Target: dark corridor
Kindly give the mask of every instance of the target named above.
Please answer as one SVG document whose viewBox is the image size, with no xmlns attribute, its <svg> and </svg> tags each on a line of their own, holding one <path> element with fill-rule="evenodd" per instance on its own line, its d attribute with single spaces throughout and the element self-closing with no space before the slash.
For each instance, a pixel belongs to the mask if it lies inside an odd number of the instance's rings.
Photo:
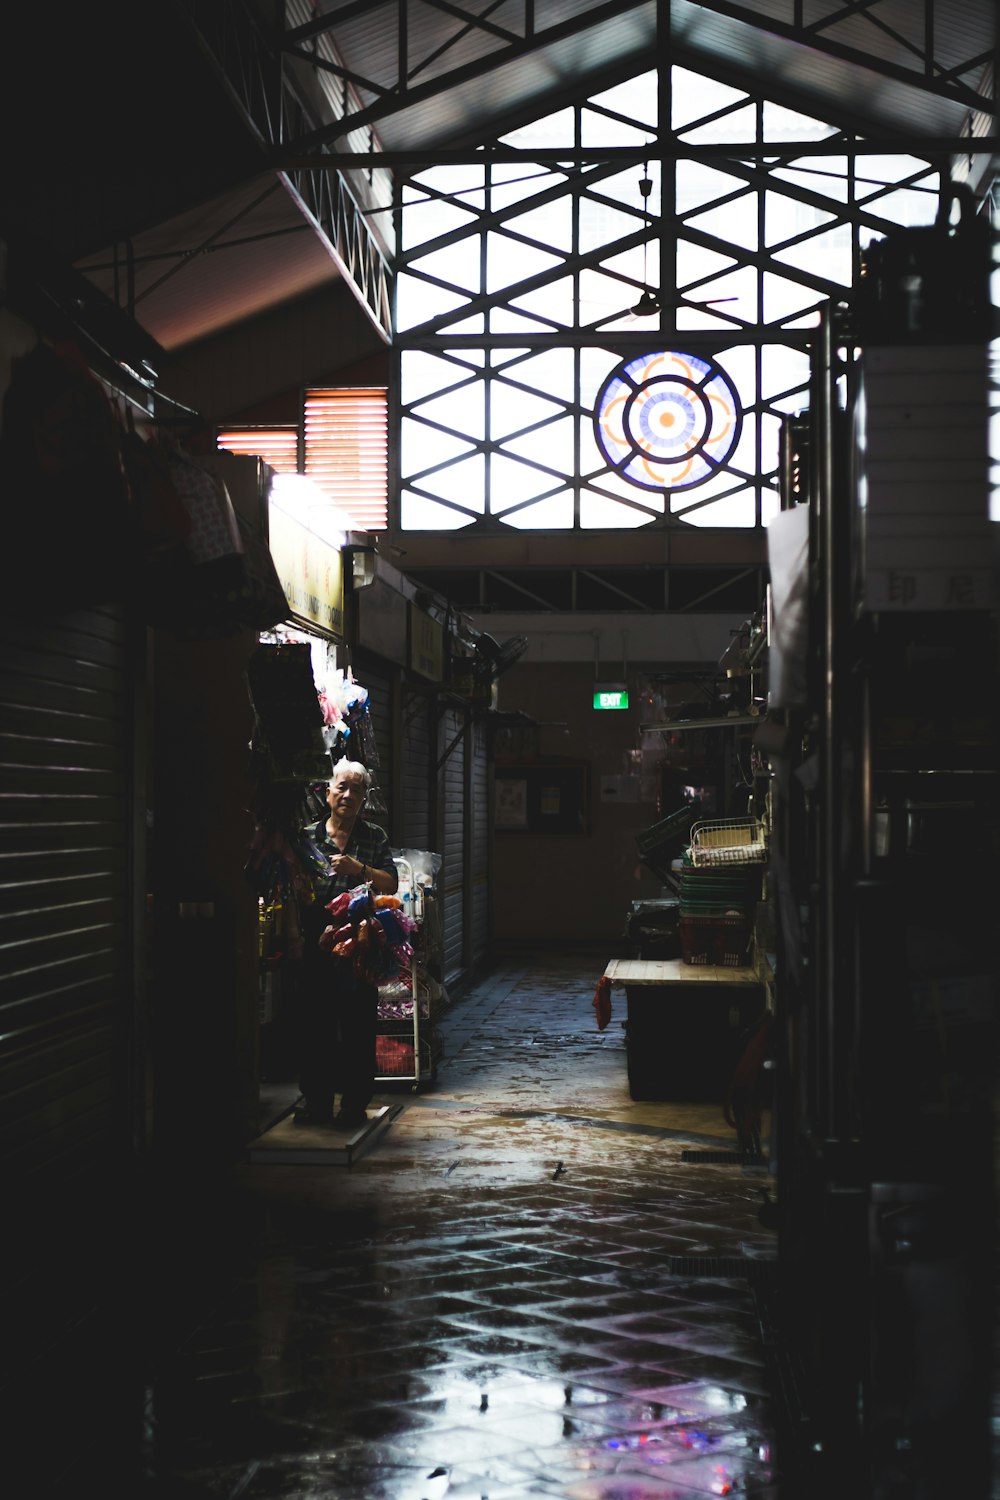
<svg viewBox="0 0 1000 1500">
<path fill-rule="evenodd" d="M 774 1500 L 824 1494 L 825 1461 L 803 1468 L 801 1446 L 809 1415 L 795 1409 L 795 1381 L 771 1322 L 776 1264 L 771 1172 L 741 1158 L 718 1102 L 635 1102 L 627 1085 L 621 992 L 614 991 L 611 1023 L 599 1031 L 592 1002 L 603 956 L 513 953 L 446 1008 L 438 1078 L 418 1093 L 382 1093 L 375 1100 L 399 1111 L 349 1166 L 245 1162 L 220 1172 L 192 1161 L 190 1175 L 146 1193 L 127 1237 L 133 1263 L 120 1265 L 118 1324 L 101 1326 L 92 1344 L 102 1417 L 78 1432 L 90 1391 L 65 1391 L 65 1372 L 49 1371 L 50 1410 L 25 1494 L 115 1493 L 168 1500 L 523 1500 L 688 1500 L 724 1494 Z M 54 1440 L 66 1400 L 73 1402 L 63 1445 Z"/>
</svg>

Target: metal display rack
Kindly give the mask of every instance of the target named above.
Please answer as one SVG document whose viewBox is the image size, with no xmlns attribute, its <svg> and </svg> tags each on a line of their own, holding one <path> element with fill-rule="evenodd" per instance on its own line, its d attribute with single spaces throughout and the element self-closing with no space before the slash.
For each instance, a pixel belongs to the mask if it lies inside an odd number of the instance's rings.
<svg viewBox="0 0 1000 1500">
<path fill-rule="evenodd" d="M 440 1049 L 437 1021 L 446 992 L 437 975 L 440 963 L 440 921 L 436 892 L 432 887 L 414 882 L 412 866 L 403 856 L 393 856 L 400 874 L 400 889 L 404 896 L 404 909 L 409 907 L 417 926 L 412 938 L 413 956 L 409 967 L 396 978 L 380 987 L 376 1039 L 376 1083 L 408 1085 L 412 1091 L 434 1080 Z"/>
<path fill-rule="evenodd" d="M 767 859 L 767 847 L 762 824 L 754 818 L 704 821 L 694 824 L 691 829 L 690 854 L 693 866 L 711 866 L 761 864 Z"/>
</svg>

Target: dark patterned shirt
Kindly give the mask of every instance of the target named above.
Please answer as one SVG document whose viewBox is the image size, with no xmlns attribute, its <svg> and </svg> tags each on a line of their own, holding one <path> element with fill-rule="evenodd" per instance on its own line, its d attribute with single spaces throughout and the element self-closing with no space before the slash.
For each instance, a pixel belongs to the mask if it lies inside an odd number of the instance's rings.
<svg viewBox="0 0 1000 1500">
<path fill-rule="evenodd" d="M 335 897 L 364 883 L 363 876 L 350 877 L 331 874 L 314 882 L 314 899 L 302 912 L 302 924 L 307 982 L 329 986 L 331 973 L 337 970 L 345 977 L 339 982 L 354 983 L 351 957 L 334 957 L 320 951 L 319 936 L 334 920 L 325 908 Z M 325 817 L 306 829 L 308 836 L 327 860 L 340 853 L 347 854 L 371 868 L 384 870 L 395 877 L 396 872 L 387 835 L 382 828 L 358 818 L 343 850 L 339 849 L 327 832 Z"/>
<path fill-rule="evenodd" d="M 380 869 L 395 877 L 397 873 L 387 835 L 381 827 L 367 822 L 361 818 L 357 818 L 348 843 L 340 850 L 326 829 L 327 819 L 323 818 L 309 829 L 310 838 L 328 859 L 343 852 L 372 869 Z M 326 881 L 320 881 L 317 890 L 317 899 L 323 904 L 330 902 L 338 895 L 363 883 L 362 877 L 349 877 L 331 874 Z"/>
</svg>

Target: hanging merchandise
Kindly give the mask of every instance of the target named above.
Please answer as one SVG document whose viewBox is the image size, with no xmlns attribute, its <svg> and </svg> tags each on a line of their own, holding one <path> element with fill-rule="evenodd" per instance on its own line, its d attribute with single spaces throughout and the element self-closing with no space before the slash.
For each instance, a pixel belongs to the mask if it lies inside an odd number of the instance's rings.
<svg viewBox="0 0 1000 1500">
<path fill-rule="evenodd" d="M 294 965 L 303 958 L 305 912 L 316 901 L 316 891 L 327 872 L 327 862 L 307 831 L 305 809 L 308 790 L 299 780 L 275 780 L 271 774 L 271 764 L 261 744 L 257 743 L 253 766 L 256 778 L 250 810 L 256 824 L 244 864 L 244 873 L 257 896 L 259 949 L 259 1013 L 261 1024 L 276 1023 L 269 1031 L 268 1048 L 288 1045 L 292 1013 L 286 1003 L 286 985 L 294 986 Z"/>
<path fill-rule="evenodd" d="M 257 631 L 266 630 L 286 620 L 289 614 L 289 605 L 268 545 L 241 524 L 245 566 L 244 578 L 235 601 L 235 614 L 242 624 Z"/>
<path fill-rule="evenodd" d="M 271 812 L 256 828 L 243 870 L 257 893 L 262 933 L 274 934 L 280 931 L 282 939 L 280 950 L 260 955 L 271 961 L 286 958 L 296 960 L 302 957 L 302 910 L 314 901 L 315 884 L 326 872 L 326 860 L 304 831 L 292 828 L 292 815 L 281 816 L 277 806 L 272 806 Z"/>
<path fill-rule="evenodd" d="M 193 561 L 198 565 L 223 564 L 230 570 L 234 580 L 238 582 L 239 571 L 233 560 L 242 556 L 244 550 L 235 512 L 225 484 L 215 475 L 210 473 L 180 447 L 167 449 L 167 465 L 171 480 L 190 517 L 191 527 L 186 544 Z"/>
<path fill-rule="evenodd" d="M 287 643 L 282 645 L 262 644 L 253 652 L 247 667 L 248 685 L 255 718 L 252 751 L 262 760 L 267 780 L 313 781 L 330 775 L 331 761 L 323 740 L 324 719 L 313 676 L 310 648 L 307 644 Z"/>
<path fill-rule="evenodd" d="M 292 820 L 275 816 L 255 829 L 243 871 L 251 880 L 259 897 L 269 905 L 294 903 L 308 904 L 312 898 L 313 882 L 323 878 L 327 872 L 326 862 L 318 848 L 305 833 L 290 826 Z"/>
<path fill-rule="evenodd" d="M 164 435 L 144 440 L 134 433 L 128 435 L 125 453 L 127 471 L 143 529 L 144 554 L 139 572 L 138 602 L 148 623 L 175 634 L 196 639 L 225 637 L 247 629 L 262 631 L 288 618 L 289 607 L 268 547 L 236 512 L 224 480 Z"/>
<path fill-rule="evenodd" d="M 366 884 L 339 895 L 326 906 L 332 921 L 319 938 L 320 947 L 335 957 L 352 957 L 355 974 L 361 981 L 377 985 L 398 975 L 401 968 L 411 964 L 413 953 L 410 938 L 417 924 L 404 915 L 399 897 L 392 895 L 374 895 Z"/>
<path fill-rule="evenodd" d="M 324 722 L 323 738 L 334 762 L 345 757 L 358 760 L 375 774 L 379 765 L 379 757 L 372 719 L 369 691 L 355 680 L 350 670 L 333 669 L 329 672 L 319 695 Z M 377 817 L 388 817 L 388 807 L 377 780 L 373 779 L 367 798 L 368 814 Z"/>
<path fill-rule="evenodd" d="M 181 634 L 207 636 L 231 634 L 243 625 L 235 606 L 246 581 L 244 549 L 234 508 L 223 482 L 205 470 L 182 449 L 161 439 L 167 474 L 190 519 L 191 527 L 185 542 L 186 564 L 184 571 L 186 602 L 180 609 L 174 588 L 159 602 L 167 617 L 158 622 L 169 626 L 172 617 Z"/>
<path fill-rule="evenodd" d="M 123 459 L 128 483 L 136 508 L 147 560 L 175 556 L 185 548 L 192 531 L 191 516 L 181 500 L 171 477 L 165 450 L 156 442 L 144 440 L 137 431 L 129 414 L 122 442 Z"/>
<path fill-rule="evenodd" d="M 353 727 L 359 744 L 360 754 L 359 758 L 371 769 L 376 769 L 379 765 L 379 755 L 370 708 L 367 700 L 364 708 L 358 716 Z M 373 807 L 371 798 L 369 798 L 369 810 Z"/>
<path fill-rule="evenodd" d="M 347 753 L 371 767 L 372 761 L 366 757 L 361 726 L 368 716 L 368 691 L 353 679 L 352 675 L 339 669 L 331 669 L 319 691 L 319 701 L 323 719 L 323 740 L 334 759 L 340 759 Z M 359 744 L 356 753 L 353 745 L 348 748 L 348 741 L 354 733 L 358 735 Z"/>
<path fill-rule="evenodd" d="M 157 441 L 144 439 L 129 423 L 123 442 L 123 456 L 129 488 L 137 511 L 141 535 L 141 557 L 137 559 L 136 576 L 138 599 L 143 619 L 150 625 L 175 631 L 182 626 L 198 594 L 193 563 L 186 546 L 192 530 L 192 519 L 173 482 L 166 449 Z"/>
</svg>

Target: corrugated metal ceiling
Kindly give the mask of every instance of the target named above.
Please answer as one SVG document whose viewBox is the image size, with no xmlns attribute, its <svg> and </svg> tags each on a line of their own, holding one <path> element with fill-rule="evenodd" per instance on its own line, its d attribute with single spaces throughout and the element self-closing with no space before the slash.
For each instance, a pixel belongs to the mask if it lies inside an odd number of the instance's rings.
<svg viewBox="0 0 1000 1500">
<path fill-rule="evenodd" d="M 322 45 L 359 77 L 347 89 L 337 71 L 312 65 L 312 83 L 323 77 L 326 98 L 341 90 L 349 111 L 362 110 L 352 129 L 338 126 L 332 111 L 310 122 L 327 130 L 332 150 L 358 149 L 359 140 L 391 154 L 471 143 L 643 69 L 655 60 L 659 28 L 668 29 L 670 55 L 685 66 L 735 82 L 765 75 L 778 102 L 853 122 L 856 128 L 902 142 L 957 136 L 968 126 L 969 103 L 954 94 L 986 86 L 997 44 L 994 0 L 871 0 L 865 7 L 844 0 L 502 0 L 491 7 L 470 0 L 297 0 L 287 8 L 291 24 L 320 26 L 333 19 Z M 14 118 L 6 131 L 8 146 L 16 141 L 14 222 L 90 269 L 91 280 L 121 304 L 130 303 L 143 326 L 169 352 L 339 278 L 337 263 L 316 231 L 316 222 L 279 183 L 269 145 L 241 126 L 232 91 L 205 64 L 205 50 L 183 24 L 172 24 L 187 13 L 198 24 L 215 7 L 184 0 L 167 20 L 138 14 L 124 0 L 106 0 L 100 28 L 69 6 L 63 31 L 46 23 L 46 53 L 23 18 L 25 66 L 35 67 L 39 87 L 32 97 L 52 97 L 47 127 L 20 131 Z M 308 103 L 311 47 L 317 38 L 285 55 L 287 73 Z M 131 57 L 159 58 L 166 66 L 145 72 L 124 66 L 113 37 L 128 36 Z M 281 149 L 293 150 L 297 132 L 309 134 L 308 121 L 283 119 Z M 921 60 L 927 22 L 933 16 L 933 64 Z M 41 83 L 55 78 L 59 88 L 43 95 Z"/>
<path fill-rule="evenodd" d="M 375 128 L 388 150 L 472 139 L 495 128 L 495 122 L 530 107 L 537 114 L 546 103 L 611 71 L 650 66 L 657 44 L 657 6 L 654 0 L 611 7 L 596 0 L 534 0 L 533 36 L 557 38 L 531 52 L 517 46 L 526 26 L 526 0 L 510 0 L 488 11 L 489 26 L 509 29 L 511 40 L 458 19 L 454 11 L 416 2 L 406 7 L 405 84 L 414 101 L 399 109 L 400 43 L 396 0 L 384 0 L 334 21 L 329 34 L 347 67 L 394 94 L 391 111 L 381 115 Z M 872 129 L 919 135 L 958 134 L 968 108 L 924 85 L 935 82 L 920 56 L 927 42 L 924 5 L 908 0 L 875 0 L 864 8 L 830 0 L 804 0 L 802 26 L 795 26 L 798 0 L 759 0 L 735 5 L 723 0 L 673 0 L 669 7 L 669 44 L 676 61 L 713 74 L 761 76 L 798 95 L 801 109 L 837 108 Z M 933 54 L 938 76 L 995 48 L 996 9 L 991 0 L 938 0 L 933 7 Z M 318 15 L 345 13 L 338 0 L 322 0 Z M 979 83 L 983 63 L 960 80 L 973 88 Z M 363 104 L 376 106 L 381 96 L 373 89 L 360 94 Z M 420 90 L 454 79 L 426 98 Z M 473 66 L 490 61 L 488 72 Z"/>
</svg>

